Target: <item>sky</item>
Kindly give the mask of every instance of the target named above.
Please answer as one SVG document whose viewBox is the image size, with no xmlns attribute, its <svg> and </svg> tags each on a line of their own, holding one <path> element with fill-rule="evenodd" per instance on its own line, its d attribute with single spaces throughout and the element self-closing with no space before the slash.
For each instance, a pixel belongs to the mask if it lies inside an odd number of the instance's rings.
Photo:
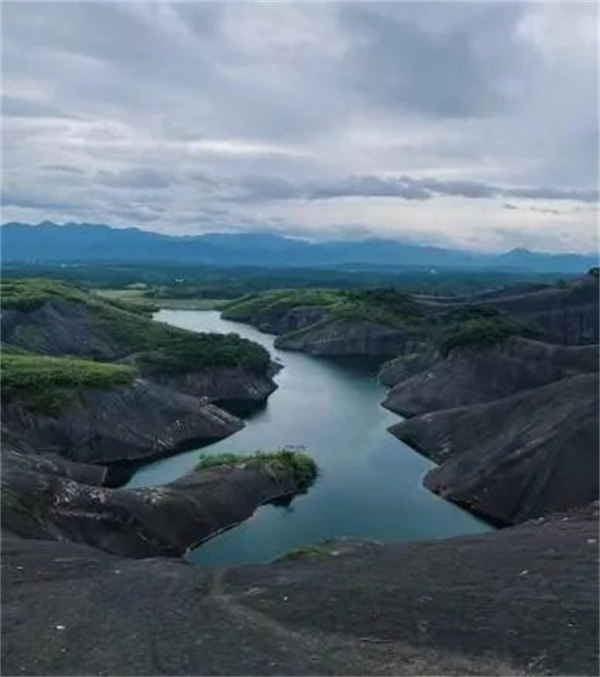
<svg viewBox="0 0 600 677">
<path fill-rule="evenodd" d="M 2 113 L 2 221 L 74 221 L 138 227 L 171 234 L 263 230 L 310 238 L 390 238 L 489 251 L 526 247 L 539 250 L 591 252 L 598 247 L 598 4 L 571 2 L 247 2 L 191 3 L 150 2 L 4 3 L 2 9 Z"/>
</svg>

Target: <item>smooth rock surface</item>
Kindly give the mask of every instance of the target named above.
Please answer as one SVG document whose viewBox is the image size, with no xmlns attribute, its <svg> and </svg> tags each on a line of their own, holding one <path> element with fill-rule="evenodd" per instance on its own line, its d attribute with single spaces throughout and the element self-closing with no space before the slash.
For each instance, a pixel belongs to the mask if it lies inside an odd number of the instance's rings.
<svg viewBox="0 0 600 677">
<path fill-rule="evenodd" d="M 207 571 L 170 559 L 124 560 L 81 545 L 4 537 L 2 569 L 2 674 L 47 675 L 496 675 L 598 675 L 598 521 L 591 508 L 577 514 L 534 522 L 486 535 L 410 545 L 384 545 L 351 542 L 329 543 L 315 556 L 297 557 L 266 566 Z"/>
<path fill-rule="evenodd" d="M 598 498 L 598 374 L 587 374 L 564 379 L 488 403 L 428 413 L 402 422 L 392 427 L 390 432 L 442 465 L 428 472 L 424 481 L 425 486 L 444 497 L 500 523 L 516 523 L 553 511 L 563 510 L 585 504 Z"/>
<path fill-rule="evenodd" d="M 578 374 L 598 371 L 598 346 L 569 346 L 555 345 L 514 337 L 506 343 L 487 348 L 465 348 L 453 350 L 448 357 L 441 357 L 427 365 L 426 358 L 421 358 L 422 371 L 396 383 L 385 399 L 383 406 L 403 416 L 412 416 L 428 412 L 487 402 Z M 399 374 L 388 375 L 389 379 Z"/>
</svg>

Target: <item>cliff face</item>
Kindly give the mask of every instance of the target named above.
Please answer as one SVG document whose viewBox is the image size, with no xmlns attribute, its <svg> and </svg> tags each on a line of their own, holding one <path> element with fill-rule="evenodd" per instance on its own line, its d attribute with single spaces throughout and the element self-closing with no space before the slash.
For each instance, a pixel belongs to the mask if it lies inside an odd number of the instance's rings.
<svg viewBox="0 0 600 677">
<path fill-rule="evenodd" d="M 269 373 L 262 375 L 237 367 L 206 368 L 200 371 L 192 371 L 176 374 L 157 369 L 144 369 L 143 373 L 145 377 L 162 386 L 197 397 L 206 397 L 219 403 L 226 403 L 232 401 L 239 401 L 262 402 L 277 388 L 277 384 L 271 379 L 276 370 L 274 364 Z"/>
<path fill-rule="evenodd" d="M 383 404 L 387 409 L 404 416 L 412 416 L 427 412 L 486 402 L 555 381 L 562 378 L 582 373 L 598 371 L 598 346 L 568 347 L 515 338 L 503 344 L 485 349 L 466 348 L 453 350 L 448 357 L 432 360 L 430 354 L 425 353 L 416 357 L 407 365 L 399 364 L 396 370 L 389 366 L 385 373 L 388 379 L 395 380 L 397 384 L 389 392 Z M 421 366 L 421 372 L 411 375 L 409 370 L 412 365 L 416 371 Z"/>
<path fill-rule="evenodd" d="M 273 564 L 212 572 L 171 559 L 121 559 L 81 545 L 19 538 L 4 534 L 2 590 L 3 614 L 2 674 L 229 675 L 333 674 L 380 675 L 598 675 L 598 524 L 594 509 L 479 536 L 405 545 L 348 542 L 328 543 L 312 555 L 285 559 Z"/>
<path fill-rule="evenodd" d="M 248 518 L 260 504 L 298 493 L 298 485 L 291 470 L 272 463 L 256 461 L 198 470 L 168 485 L 145 489 L 110 489 L 99 486 L 105 480 L 101 474 L 78 464 L 56 463 L 44 457 L 39 458 L 25 457 L 14 451 L 2 455 L 2 526 L 26 538 L 65 540 L 86 543 L 105 551 L 130 557 L 181 556 L 189 548 Z"/>
<path fill-rule="evenodd" d="M 113 463 L 123 461 L 149 460 L 174 453 L 179 450 L 223 438 L 244 427 L 242 421 L 211 404 L 138 378 L 131 386 L 111 390 L 89 389 L 76 391 L 65 408 L 51 414 L 29 409 L 17 400 L 4 402 L 2 409 L 2 423 L 36 450 L 55 453 L 83 463 Z"/>
<path fill-rule="evenodd" d="M 258 312 L 253 320 L 253 324 L 262 331 L 278 335 L 303 329 L 323 320 L 327 317 L 327 307 L 313 306 L 311 307 L 289 308 L 290 309 L 272 308 L 263 310 Z"/>
<path fill-rule="evenodd" d="M 315 355 L 342 356 L 379 356 L 383 357 L 396 356 L 400 354 L 413 352 L 423 344 L 402 331 L 378 323 L 357 319 L 338 319 L 318 323 L 298 332 L 281 335 L 275 341 L 275 347 L 290 350 L 296 350 Z"/>
</svg>

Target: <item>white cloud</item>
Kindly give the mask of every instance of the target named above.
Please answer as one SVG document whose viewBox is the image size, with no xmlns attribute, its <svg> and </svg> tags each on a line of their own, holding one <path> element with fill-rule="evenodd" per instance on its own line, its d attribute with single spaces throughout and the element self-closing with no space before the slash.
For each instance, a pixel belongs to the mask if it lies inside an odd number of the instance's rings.
<svg viewBox="0 0 600 677">
<path fill-rule="evenodd" d="M 126 3 L 19 3 L 7 3 L 3 9 L 4 111 L 3 148 L 5 220 L 85 220 L 179 232 L 267 226 L 291 232 L 331 233 L 368 232 L 494 248 L 529 242 L 546 249 L 594 249 L 596 240 L 596 212 L 582 208 L 598 185 L 597 5 L 585 3 Z"/>
</svg>

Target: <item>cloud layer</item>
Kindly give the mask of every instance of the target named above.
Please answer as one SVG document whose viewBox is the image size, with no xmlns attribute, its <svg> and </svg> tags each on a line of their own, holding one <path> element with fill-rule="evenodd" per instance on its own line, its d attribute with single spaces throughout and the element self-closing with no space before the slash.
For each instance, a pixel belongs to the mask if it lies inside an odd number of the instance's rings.
<svg viewBox="0 0 600 677">
<path fill-rule="evenodd" d="M 136 3 L 19 3 L 4 5 L 3 212 L 4 220 L 85 220 L 178 233 L 262 228 L 322 237 L 363 233 L 488 249 L 528 246 L 551 250 L 591 251 L 596 245 L 598 166 L 597 5 L 585 3 Z"/>
</svg>

